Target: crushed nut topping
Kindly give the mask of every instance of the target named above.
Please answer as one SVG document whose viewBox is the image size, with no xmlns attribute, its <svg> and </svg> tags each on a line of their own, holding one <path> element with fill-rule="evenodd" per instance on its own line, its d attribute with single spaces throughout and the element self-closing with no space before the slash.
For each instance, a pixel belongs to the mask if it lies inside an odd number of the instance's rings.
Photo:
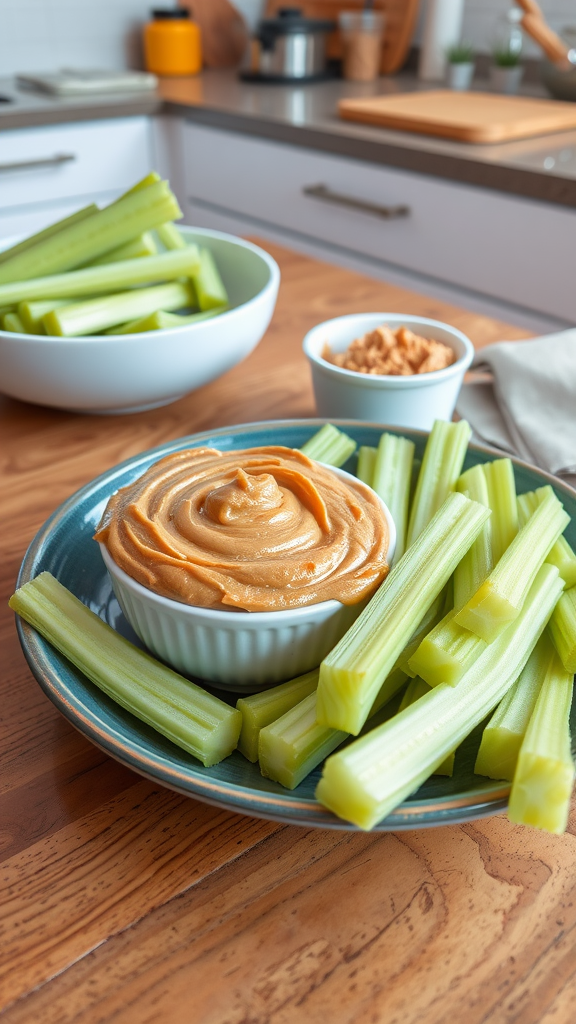
<svg viewBox="0 0 576 1024">
<path fill-rule="evenodd" d="M 383 324 L 374 330 L 354 340 L 343 353 L 333 353 L 326 342 L 321 357 L 337 366 L 361 373 L 379 375 L 411 375 L 431 372 L 445 368 L 453 363 L 456 358 L 453 349 L 441 342 L 420 336 L 403 326 L 393 330 Z"/>
</svg>

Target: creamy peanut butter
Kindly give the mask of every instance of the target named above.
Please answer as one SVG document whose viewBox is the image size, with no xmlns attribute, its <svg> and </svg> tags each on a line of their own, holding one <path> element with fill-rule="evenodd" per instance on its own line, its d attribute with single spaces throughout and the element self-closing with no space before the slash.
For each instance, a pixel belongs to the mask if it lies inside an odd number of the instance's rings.
<svg viewBox="0 0 576 1024">
<path fill-rule="evenodd" d="M 372 593 L 387 573 L 388 527 L 380 505 L 374 494 L 360 482 L 346 482 L 297 450 L 273 446 L 230 452 L 202 448 L 179 451 L 160 460 L 140 478 L 111 497 L 94 538 L 105 544 L 113 560 L 130 576 L 154 592 L 191 605 L 255 611 L 284 610 L 332 599 L 353 605 Z"/>
</svg>

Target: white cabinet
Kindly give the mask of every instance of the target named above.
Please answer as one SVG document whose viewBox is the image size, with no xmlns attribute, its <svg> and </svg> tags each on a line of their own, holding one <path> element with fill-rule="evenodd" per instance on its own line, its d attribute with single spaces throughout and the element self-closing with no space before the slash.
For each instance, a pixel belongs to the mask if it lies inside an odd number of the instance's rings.
<svg viewBox="0 0 576 1024">
<path fill-rule="evenodd" d="M 142 116 L 132 117 L 4 131 L 0 133 L 0 237 L 32 232 L 92 201 L 106 203 L 153 169 L 149 120 Z"/>
<path fill-rule="evenodd" d="M 574 286 L 574 256 L 576 241 L 576 211 L 444 180 L 188 123 L 184 129 L 184 154 L 186 174 L 186 213 L 190 222 L 248 230 L 292 244 L 307 241 L 336 261 L 365 261 L 364 268 L 386 278 L 388 268 L 397 270 L 397 280 L 421 289 L 424 280 L 441 298 L 448 293 L 467 306 L 472 296 L 484 301 L 486 311 L 522 320 L 546 323 L 576 323 L 576 290 Z"/>
</svg>

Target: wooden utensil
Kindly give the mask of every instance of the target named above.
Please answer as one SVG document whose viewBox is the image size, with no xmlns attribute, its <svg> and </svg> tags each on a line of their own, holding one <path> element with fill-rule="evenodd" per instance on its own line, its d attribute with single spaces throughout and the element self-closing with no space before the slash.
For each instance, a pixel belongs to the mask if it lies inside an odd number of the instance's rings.
<svg viewBox="0 0 576 1024">
<path fill-rule="evenodd" d="M 200 28 L 203 58 L 203 62 L 206 67 L 216 68 L 233 67 L 240 63 L 248 44 L 248 34 L 245 22 L 240 14 L 228 0 L 180 0 L 179 5 L 188 9 Z"/>
</svg>

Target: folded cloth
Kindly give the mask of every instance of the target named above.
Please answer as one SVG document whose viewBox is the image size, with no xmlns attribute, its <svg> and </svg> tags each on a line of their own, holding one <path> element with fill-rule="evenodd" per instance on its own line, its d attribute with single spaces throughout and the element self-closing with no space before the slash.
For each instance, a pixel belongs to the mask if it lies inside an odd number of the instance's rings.
<svg viewBox="0 0 576 1024">
<path fill-rule="evenodd" d="M 482 349 L 476 356 L 472 370 L 492 372 L 492 380 L 465 384 L 459 397 L 456 410 L 460 416 L 468 420 L 474 432 L 480 440 L 561 477 L 572 486 L 576 486 L 576 328 L 522 342 L 501 342 Z"/>
</svg>

